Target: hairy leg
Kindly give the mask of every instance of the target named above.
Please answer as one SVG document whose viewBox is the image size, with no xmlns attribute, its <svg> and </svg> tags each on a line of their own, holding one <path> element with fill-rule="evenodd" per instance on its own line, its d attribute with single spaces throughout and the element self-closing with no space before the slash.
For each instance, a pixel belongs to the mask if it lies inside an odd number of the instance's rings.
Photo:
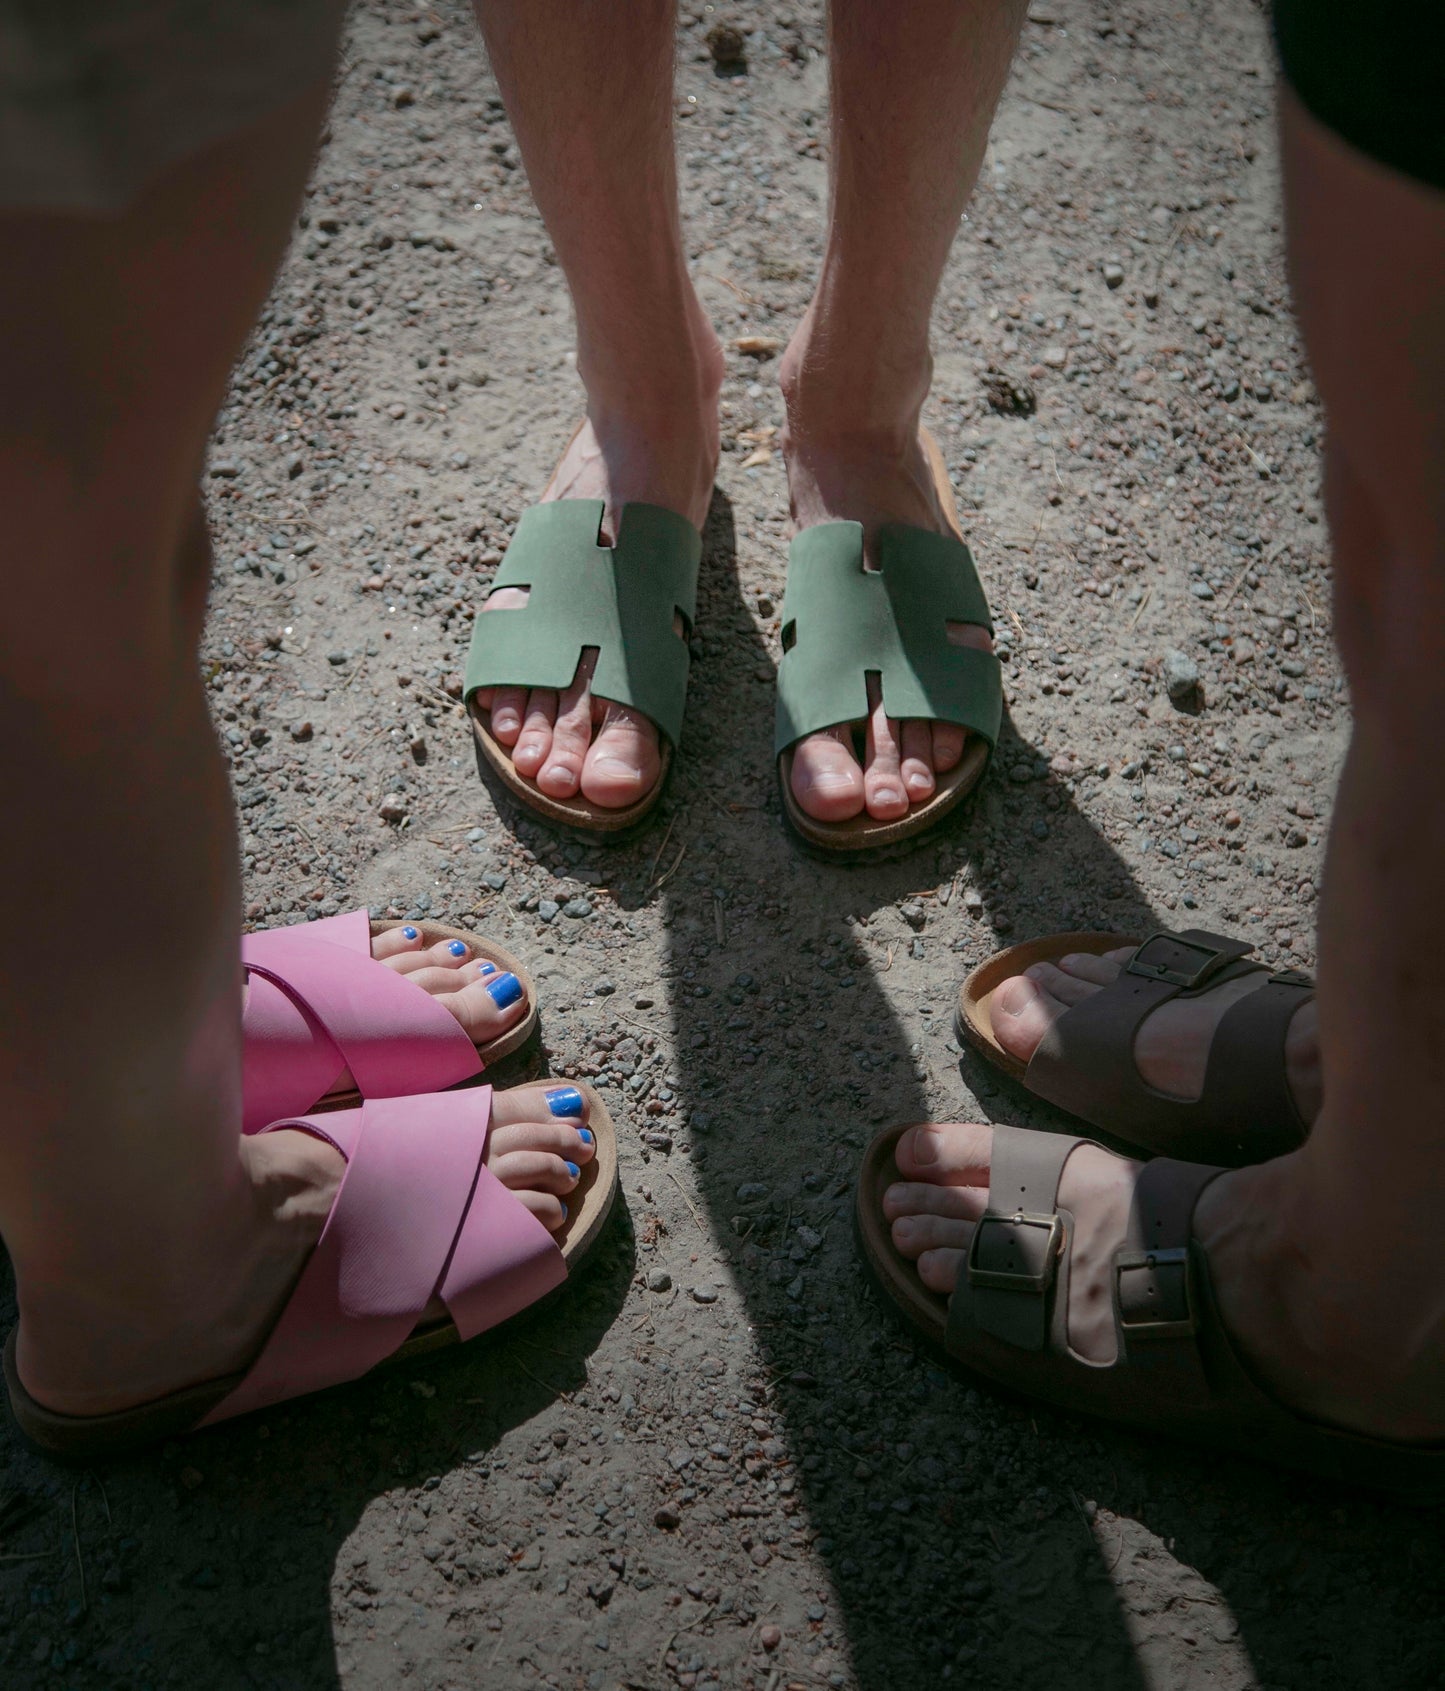
<svg viewBox="0 0 1445 1691">
<path fill-rule="evenodd" d="M 597 498 L 605 503 L 604 531 L 613 539 L 622 508 L 633 500 L 667 506 L 701 527 L 708 506 L 718 451 L 717 396 L 723 373 L 721 351 L 693 290 L 682 243 L 673 136 L 674 0 L 620 0 L 614 5 L 578 7 L 563 0 L 478 0 L 477 11 L 538 206 L 571 290 L 577 320 L 578 370 L 588 396 L 584 424 L 565 452 L 543 498 Z M 572 685 L 561 693 L 500 687 L 481 694 L 498 740 L 510 747 L 517 770 L 554 798 L 584 797 L 604 807 L 626 807 L 652 788 L 660 769 L 656 726 L 632 709 L 593 698 L 590 689 L 591 659 L 585 656 Z M 502 590 L 488 602 L 497 609 L 526 603 L 523 590 Z"/>
<path fill-rule="evenodd" d="M 828 239 L 816 293 L 780 367 L 788 418 L 784 442 L 795 522 L 800 528 L 839 518 L 863 523 L 866 547 L 879 524 L 892 521 L 949 532 L 919 440 L 919 418 L 932 379 L 929 327 L 932 305 L 964 206 L 973 190 L 1025 9 L 1020 0 L 922 0 L 903 8 L 886 0 L 832 0 L 830 26 L 832 174 Z M 843 820 L 865 809 L 878 820 L 895 819 L 933 794 L 935 773 L 952 769 L 963 755 L 965 731 L 952 725 L 890 721 L 873 699 L 865 770 L 858 767 L 846 728 L 802 740 L 793 761 L 793 791 L 801 807 L 820 820 Z M 949 636 L 960 644 L 991 645 L 984 629 L 954 623 Z"/>
</svg>

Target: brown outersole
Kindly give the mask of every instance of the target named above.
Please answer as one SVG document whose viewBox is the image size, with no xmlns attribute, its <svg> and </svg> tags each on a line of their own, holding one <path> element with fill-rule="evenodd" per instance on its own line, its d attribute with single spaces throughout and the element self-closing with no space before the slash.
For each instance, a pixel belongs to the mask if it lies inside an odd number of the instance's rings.
<svg viewBox="0 0 1445 1691">
<path fill-rule="evenodd" d="M 6 1337 L 3 1364 L 11 1411 L 23 1437 L 43 1453 L 58 1460 L 82 1465 L 115 1457 L 189 1432 L 244 1379 L 244 1372 L 184 1389 L 148 1404 L 100 1416 L 76 1417 L 56 1414 L 33 1401 L 20 1381 L 16 1357 L 18 1327 Z M 481 1340 L 504 1334 L 561 1295 L 594 1249 L 610 1215 L 618 1190 L 616 1132 L 599 1094 L 583 1081 L 572 1081 L 588 1101 L 588 1125 L 594 1135 L 595 1153 L 568 1199 L 569 1217 L 555 1236 L 568 1268 L 567 1280 L 518 1315 L 477 1337 Z M 449 1320 L 422 1327 L 372 1373 L 461 1342 Z"/>
<path fill-rule="evenodd" d="M 968 742 L 959 765 L 938 778 L 933 797 L 892 821 L 879 821 L 864 813 L 842 822 L 822 822 L 805 813 L 794 796 L 791 783 L 794 747 L 785 748 L 778 758 L 778 777 L 781 800 L 788 825 L 807 846 L 823 854 L 842 858 L 875 856 L 930 832 L 966 799 L 982 779 L 992 754 L 988 744 L 974 734 Z M 955 539 L 964 539 L 956 501 L 940 449 L 928 429 L 921 429 L 920 438 L 929 462 L 942 509 Z"/>
</svg>

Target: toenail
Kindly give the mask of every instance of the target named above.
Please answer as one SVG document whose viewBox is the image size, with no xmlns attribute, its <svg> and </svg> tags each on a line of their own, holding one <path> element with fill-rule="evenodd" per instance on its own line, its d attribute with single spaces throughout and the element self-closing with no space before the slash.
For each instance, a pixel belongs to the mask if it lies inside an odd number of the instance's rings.
<svg viewBox="0 0 1445 1691">
<path fill-rule="evenodd" d="M 419 936 L 419 931 L 416 927 L 408 925 L 402 929 L 402 935 L 405 940 L 416 940 Z"/>
<path fill-rule="evenodd" d="M 580 1177 L 580 1169 L 578 1165 L 568 1160 L 565 1165 L 571 1178 L 576 1179 Z"/>
<path fill-rule="evenodd" d="M 874 795 L 874 802 L 880 804 L 893 804 L 899 802 L 901 795 L 896 789 L 885 787 L 877 790 Z"/>
<path fill-rule="evenodd" d="M 588 1128 L 582 1127 L 578 1129 L 579 1137 L 587 1147 L 592 1147 L 594 1144 L 594 1135 Z"/>
<path fill-rule="evenodd" d="M 523 996 L 523 988 L 517 977 L 510 972 L 501 975 L 495 980 L 488 983 L 486 989 L 498 1007 L 504 1009 L 518 1002 Z"/>
<path fill-rule="evenodd" d="M 929 778 L 922 772 L 914 772 L 908 779 L 908 783 L 914 790 L 921 790 L 929 786 Z"/>
<path fill-rule="evenodd" d="M 940 1136 L 931 1128 L 921 1127 L 913 1129 L 910 1148 L 910 1157 L 915 1164 L 925 1165 L 937 1162 L 940 1149 Z"/>
<path fill-rule="evenodd" d="M 594 773 L 604 772 L 633 779 L 641 779 L 642 773 L 641 768 L 619 757 L 613 756 L 601 756 L 594 759 L 593 764 Z"/>
<path fill-rule="evenodd" d="M 488 975 L 496 973 L 496 966 L 490 962 L 482 961 L 478 966 L 480 976 L 484 977 Z"/>
<path fill-rule="evenodd" d="M 459 940 L 453 940 L 448 946 L 448 950 L 451 955 L 458 958 L 466 956 L 468 952 L 468 948 L 464 943 Z"/>
<path fill-rule="evenodd" d="M 569 1207 L 565 1201 L 559 1199 L 559 1203 L 562 1211 L 562 1217 L 564 1222 L 569 1218 Z"/>
<path fill-rule="evenodd" d="M 573 777 L 573 772 L 568 766 L 553 764 L 545 772 L 548 778 L 555 780 L 565 780 L 570 781 Z"/>
<path fill-rule="evenodd" d="M 549 1110 L 554 1116 L 565 1117 L 574 1117 L 583 1114 L 584 1100 L 579 1090 L 573 1086 L 549 1090 L 545 1095 Z"/>
</svg>

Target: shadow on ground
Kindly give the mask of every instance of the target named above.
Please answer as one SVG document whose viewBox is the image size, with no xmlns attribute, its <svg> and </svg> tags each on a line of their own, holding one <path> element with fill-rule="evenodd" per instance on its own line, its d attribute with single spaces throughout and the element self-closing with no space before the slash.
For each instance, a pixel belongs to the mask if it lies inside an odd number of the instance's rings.
<svg viewBox="0 0 1445 1691">
<path fill-rule="evenodd" d="M 895 863 L 839 869 L 801 856 L 782 831 L 768 744 L 771 663 L 739 594 L 726 501 L 715 504 L 704 565 L 701 626 L 732 630 L 725 661 L 696 666 L 683 762 L 689 787 L 672 837 L 686 842 L 678 871 L 663 891 L 678 1070 L 691 1123 L 697 1176 L 715 1236 L 728 1248 L 768 1375 L 758 1400 L 779 1423 L 800 1483 L 794 1513 L 829 1568 L 855 1672 L 866 1691 L 937 1684 L 946 1673 L 969 1683 L 1108 1688 L 1197 1684 L 1189 1660 L 1196 1644 L 1241 1684 L 1295 1685 L 1308 1661 L 1401 1666 L 1389 1684 L 1423 1684 L 1400 1591 L 1420 1588 L 1420 1557 L 1439 1557 L 1438 1517 L 1403 1535 L 1389 1510 L 1312 1485 L 1053 1415 L 948 1374 L 921 1355 L 876 1303 L 858 1266 L 851 1224 L 852 1177 L 865 1140 L 885 1122 L 973 1115 L 1036 1126 L 1065 1126 L 1065 1119 L 948 1042 L 957 985 L 966 968 L 1014 937 L 1080 926 L 1143 933 L 1158 922 L 1122 860 L 1073 804 L 1065 779 L 1007 780 L 1007 771 L 1044 765 L 1008 723 L 990 782 L 948 836 Z M 918 944 L 896 907 L 922 894 L 927 916 Z M 1385 1601 L 1351 1601 L 1363 1559 Z M 969 921 L 958 887 L 981 893 L 984 915 Z M 1340 1604 L 1321 1611 L 1319 1593 L 1338 1588 Z M 1313 1597 L 1307 1615 L 1290 1602 L 1293 1591 Z M 747 806 L 712 795 L 759 795 Z"/>
<path fill-rule="evenodd" d="M 5 1684 L 63 1686 L 82 1656 L 85 1683 L 126 1691 L 195 1684 L 196 1663 L 204 1658 L 210 1691 L 318 1691 L 341 1683 L 347 1664 L 332 1635 L 333 1598 L 377 1591 L 381 1569 L 341 1551 L 367 1512 L 411 1513 L 415 1488 L 466 1465 L 484 1481 L 501 1437 L 586 1381 L 588 1359 L 620 1313 L 634 1269 L 634 1242 L 627 1208 L 619 1201 L 584 1274 L 558 1301 L 499 1336 L 379 1375 L 364 1383 L 167 1445 L 161 1452 L 85 1474 L 65 1471 L 26 1451 L 8 1422 L 0 1441 L 0 1577 L 27 1591 L 32 1619 Z M 511 1553 L 479 1509 L 468 1523 L 475 1535 L 456 1560 L 472 1575 L 492 1573 Z M 427 1555 L 427 1539 L 403 1522 L 403 1551 L 386 1551 L 389 1576 L 409 1557 Z M 15 1314 L 7 1258 L 0 1324 L 7 1330 Z M 396 1542 L 392 1520 L 371 1542 Z"/>
</svg>

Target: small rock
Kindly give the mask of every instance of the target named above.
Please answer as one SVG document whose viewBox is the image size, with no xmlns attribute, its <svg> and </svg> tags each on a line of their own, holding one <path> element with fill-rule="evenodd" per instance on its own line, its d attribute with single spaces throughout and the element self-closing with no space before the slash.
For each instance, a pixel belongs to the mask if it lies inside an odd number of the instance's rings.
<svg viewBox="0 0 1445 1691">
<path fill-rule="evenodd" d="M 295 479 L 302 474 L 304 467 L 304 461 L 300 453 L 291 453 L 284 459 L 284 466 L 289 479 Z"/>
<path fill-rule="evenodd" d="M 409 749 L 415 763 L 420 766 L 427 762 L 427 746 L 424 737 L 417 735 L 410 740 Z"/>
<path fill-rule="evenodd" d="M 916 931 L 921 931 L 925 925 L 926 915 L 922 903 L 913 902 L 900 906 L 900 914 L 908 925 Z"/>
<path fill-rule="evenodd" d="M 537 914 L 544 923 L 550 923 L 555 920 L 561 908 L 556 900 L 549 898 L 542 898 L 539 902 L 537 908 Z"/>
<path fill-rule="evenodd" d="M 203 1476 L 201 1472 L 192 1466 L 188 1466 L 180 1472 L 180 1482 L 188 1490 L 192 1491 L 203 1485 Z"/>
<path fill-rule="evenodd" d="M 380 819 L 388 823 L 400 823 L 409 812 L 405 798 L 399 794 L 391 794 L 382 800 L 378 810 Z"/>
<path fill-rule="evenodd" d="M 210 467 L 210 475 L 214 478 L 233 479 L 239 476 L 241 472 L 241 468 L 239 464 L 231 460 L 222 459 L 212 463 Z"/>
<path fill-rule="evenodd" d="M 593 912 L 593 907 L 590 901 L 583 897 L 579 896 L 569 899 L 562 907 L 562 914 L 570 918 L 579 920 L 590 916 Z"/>
<path fill-rule="evenodd" d="M 735 74 L 746 71 L 746 40 L 741 30 L 731 23 L 720 21 L 709 30 L 705 39 L 714 64 L 720 72 Z"/>
<path fill-rule="evenodd" d="M 744 1182 L 736 1188 L 736 1197 L 739 1202 L 744 1203 L 756 1202 L 768 1197 L 770 1189 L 768 1185 L 758 1182 Z"/>
<path fill-rule="evenodd" d="M 646 1282 L 648 1290 L 658 1293 L 665 1293 L 671 1289 L 673 1282 L 669 1272 L 660 1268 L 649 1269 Z"/>
<path fill-rule="evenodd" d="M 506 873 L 494 871 L 486 874 L 482 877 L 484 884 L 494 891 L 500 892 L 506 887 L 508 878 Z"/>
<path fill-rule="evenodd" d="M 1102 267 L 1102 275 L 1107 287 L 1113 290 L 1121 286 L 1125 278 L 1122 266 L 1116 261 L 1106 261 Z"/>
<path fill-rule="evenodd" d="M 334 667 L 340 667 L 346 664 L 350 658 L 350 653 L 343 649 L 337 649 L 327 653 L 327 661 Z"/>
<path fill-rule="evenodd" d="M 1200 673 L 1197 663 L 1186 654 L 1176 648 L 1166 649 L 1162 663 L 1162 672 L 1169 698 L 1177 706 L 1189 705 L 1196 699 L 1200 681 Z"/>
<path fill-rule="evenodd" d="M 715 1303 L 719 1295 L 717 1287 L 709 1283 L 703 1283 L 693 1288 L 692 1293 L 693 1300 L 699 1304 L 708 1305 Z"/>
<path fill-rule="evenodd" d="M 609 979 L 601 979 L 594 985 L 593 991 L 596 996 L 610 996 L 617 991 L 616 983 Z"/>
<path fill-rule="evenodd" d="M 292 725 L 290 732 L 293 741 L 303 742 L 311 740 L 314 733 L 313 723 L 308 719 Z"/>
<path fill-rule="evenodd" d="M 762 1627 L 759 1636 L 760 1642 L 765 1650 L 770 1652 L 777 1649 L 782 1640 L 782 1633 L 780 1628 L 775 1624 L 770 1623 Z"/>
<path fill-rule="evenodd" d="M 668 1531 L 676 1530 L 681 1525 L 681 1516 L 677 1510 L 669 1506 L 664 1505 L 656 1510 L 654 1516 L 654 1525 L 660 1529 Z"/>
</svg>

